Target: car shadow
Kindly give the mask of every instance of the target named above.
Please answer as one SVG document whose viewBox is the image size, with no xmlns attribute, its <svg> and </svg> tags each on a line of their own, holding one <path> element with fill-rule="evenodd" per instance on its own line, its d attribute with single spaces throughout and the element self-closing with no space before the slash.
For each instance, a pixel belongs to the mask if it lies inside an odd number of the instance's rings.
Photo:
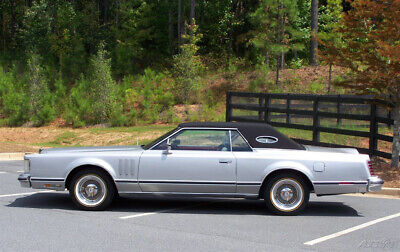
<svg viewBox="0 0 400 252">
<path fill-rule="evenodd" d="M 188 198 L 164 197 L 126 197 L 119 198 L 106 210 L 115 213 L 131 214 L 149 212 L 167 211 L 172 213 L 191 214 L 238 215 L 272 215 L 266 208 L 265 203 L 261 200 L 230 199 Z M 46 209 L 52 209 L 78 211 L 73 204 L 67 193 L 40 193 L 18 198 L 6 206 L 8 207 Z M 315 202 L 311 201 L 306 209 L 301 215 L 304 216 L 334 216 L 353 217 L 360 216 L 356 210 L 342 202 Z"/>
</svg>

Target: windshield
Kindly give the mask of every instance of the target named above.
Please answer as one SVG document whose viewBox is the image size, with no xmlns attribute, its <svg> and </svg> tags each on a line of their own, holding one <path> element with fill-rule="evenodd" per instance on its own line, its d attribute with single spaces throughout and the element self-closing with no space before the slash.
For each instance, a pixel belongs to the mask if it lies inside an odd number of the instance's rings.
<svg viewBox="0 0 400 252">
<path fill-rule="evenodd" d="M 147 149 L 151 148 L 151 147 L 167 137 L 179 129 L 179 127 L 176 128 L 170 131 L 159 137 L 150 143 L 144 146 L 143 149 L 147 150 Z"/>
</svg>

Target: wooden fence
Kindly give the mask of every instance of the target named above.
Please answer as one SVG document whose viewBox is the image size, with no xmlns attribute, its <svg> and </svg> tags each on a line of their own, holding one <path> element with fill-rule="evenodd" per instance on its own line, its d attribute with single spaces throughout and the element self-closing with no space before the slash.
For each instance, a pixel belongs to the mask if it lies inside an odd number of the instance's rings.
<svg viewBox="0 0 400 252">
<path fill-rule="evenodd" d="M 297 143 L 330 147 L 352 147 L 357 148 L 360 153 L 387 158 L 391 158 L 391 153 L 378 150 L 378 141 L 392 142 L 394 137 L 379 133 L 379 128 L 384 127 L 389 128 L 393 123 L 390 113 L 388 109 L 391 105 L 385 101 L 374 99 L 368 96 L 336 95 L 283 94 L 228 92 L 226 99 L 226 121 L 264 122 L 276 127 L 296 129 L 308 131 L 312 131 L 312 140 L 293 138 Z M 365 148 L 324 142 L 320 141 L 320 132 L 367 138 L 369 139 L 369 148 Z M 365 130 L 356 130 L 350 129 L 356 125 L 358 129 L 365 126 Z M 321 120 L 327 121 L 328 125 L 321 124 Z"/>
</svg>

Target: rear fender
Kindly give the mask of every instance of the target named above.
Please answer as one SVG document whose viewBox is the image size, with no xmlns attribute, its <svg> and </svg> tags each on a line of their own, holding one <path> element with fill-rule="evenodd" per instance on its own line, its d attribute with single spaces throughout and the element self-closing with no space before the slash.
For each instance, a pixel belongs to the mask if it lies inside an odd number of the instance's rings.
<svg viewBox="0 0 400 252">
<path fill-rule="evenodd" d="M 264 174 L 263 181 L 264 181 L 267 176 L 273 172 L 278 170 L 289 169 L 297 171 L 303 173 L 312 183 L 313 179 L 313 175 L 311 171 L 307 167 L 300 163 L 291 161 L 279 161 L 271 164 L 266 167 L 263 174 Z"/>
</svg>

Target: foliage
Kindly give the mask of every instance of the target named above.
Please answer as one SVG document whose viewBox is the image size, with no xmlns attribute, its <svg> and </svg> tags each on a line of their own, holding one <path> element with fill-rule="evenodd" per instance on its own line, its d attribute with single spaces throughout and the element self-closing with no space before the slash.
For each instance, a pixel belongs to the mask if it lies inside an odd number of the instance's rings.
<svg viewBox="0 0 400 252">
<path fill-rule="evenodd" d="M 135 124 L 139 120 L 152 123 L 158 121 L 160 114 L 164 113 L 164 120 L 168 122 L 172 121 L 172 115 L 168 116 L 169 108 L 174 104 L 174 97 L 172 91 L 173 83 L 167 75 L 160 73 L 158 74 L 154 71 L 150 69 L 146 69 L 143 75 L 135 83 L 131 83 L 131 87 L 125 90 L 125 108 L 131 111 L 130 114 L 131 119 Z"/>
<path fill-rule="evenodd" d="M 174 56 L 174 70 L 176 74 L 177 82 L 176 89 L 178 96 L 179 102 L 185 102 L 183 103 L 194 102 L 196 99 L 196 95 L 200 88 L 199 77 L 200 74 L 203 69 L 203 65 L 201 60 L 197 53 L 199 48 L 197 44 L 201 38 L 202 34 L 197 33 L 197 26 L 193 20 L 192 24 L 187 26 L 188 34 L 183 36 L 185 43 L 181 47 L 181 53 Z"/>
<path fill-rule="evenodd" d="M 300 30 L 296 29 L 295 22 L 298 16 L 297 3 L 296 1 L 286 0 L 264 0 L 261 1 L 257 10 L 252 15 L 257 28 L 257 29 L 252 32 L 253 38 L 251 41 L 255 47 L 260 48 L 266 56 L 266 62 L 269 62 L 269 56 L 277 57 L 282 54 L 289 52 L 289 50 L 300 50 L 304 48 L 302 44 L 297 42 L 304 36 Z M 277 67 L 277 72 L 276 85 L 279 81 L 279 67 Z"/>
<path fill-rule="evenodd" d="M 29 73 L 29 90 L 30 110 L 30 114 L 32 122 L 36 126 L 40 126 L 50 122 L 55 118 L 54 99 L 48 87 L 47 81 L 43 74 L 43 70 L 40 66 L 40 59 L 38 55 L 32 54 L 28 61 Z"/>
<path fill-rule="evenodd" d="M 271 78 L 271 65 L 279 62 L 276 56 L 283 53 L 290 67 L 299 68 L 307 64 L 310 27 L 310 0 L 281 1 L 273 0 L 229 0 L 195 1 L 195 22 L 191 22 L 191 1 L 181 1 L 182 11 L 178 13 L 178 0 L 120 0 L 116 1 L 94 0 L 69 1 L 55 0 L 44 0 L 18 1 L 0 1 L 0 63 L 3 68 L 0 107 L 0 120 L 11 125 L 21 125 L 29 121 L 36 125 L 47 124 L 52 118 L 61 117 L 75 127 L 94 124 L 129 125 L 145 122 L 179 122 L 175 105 L 192 103 L 201 104 L 202 111 L 186 113 L 186 117 L 202 120 L 207 116 L 216 120 L 222 113 L 219 107 L 226 91 L 237 90 L 272 91 L 303 91 L 295 81 L 281 80 L 288 87 L 274 87 Z M 328 33 L 336 26 L 339 7 L 332 12 L 332 3 L 339 4 L 338 0 L 320 1 L 320 31 Z M 33 60 L 32 51 L 37 55 L 37 64 L 27 64 Z M 269 51 L 269 65 L 264 61 Z"/>
<path fill-rule="evenodd" d="M 368 0 L 358 0 L 351 3 L 352 9 L 344 14 L 340 25 L 335 31 L 341 34 L 341 43 L 336 43 L 332 41 L 325 42 L 326 49 L 324 57 L 331 63 L 351 70 L 346 79 L 341 82 L 336 84 L 354 89 L 363 94 L 371 94 L 393 103 L 394 105 L 393 113 L 394 117 L 394 133 L 392 162 L 392 166 L 397 167 L 399 159 L 399 137 L 400 115 L 400 35 L 399 31 L 400 23 L 400 0 L 392 0 L 383 2 Z"/>
<path fill-rule="evenodd" d="M 100 45 L 100 49 L 98 50 L 97 54 L 90 59 L 90 73 L 89 78 L 91 85 L 89 90 L 92 100 L 92 107 L 96 115 L 95 117 L 95 121 L 101 123 L 105 122 L 110 118 L 112 111 L 112 107 L 115 101 L 114 93 L 115 87 L 115 83 L 111 75 L 111 60 L 107 57 L 107 53 L 104 48 L 104 45 Z"/>
<path fill-rule="evenodd" d="M 29 120 L 29 98 L 26 94 L 25 88 L 22 81 L 17 78 L 14 71 L 5 72 L 0 66 L 0 116 L 4 116 L 6 118 L 6 124 L 10 126 L 20 126 Z"/>
<path fill-rule="evenodd" d="M 72 89 L 71 89 L 68 102 L 67 101 L 64 117 L 67 123 L 75 127 L 81 127 L 87 124 L 94 124 L 96 115 L 93 114 L 93 110 L 91 108 L 91 99 L 90 95 L 88 91 L 90 88 L 90 84 L 88 80 L 87 81 L 82 75 L 80 79 L 75 85 Z"/>
<path fill-rule="evenodd" d="M 117 107 L 115 98 L 116 86 L 114 81 L 111 76 L 111 70 L 110 59 L 108 59 L 106 55 L 107 54 L 102 45 L 97 54 L 90 59 L 90 70 L 89 77 L 85 79 L 82 75 L 80 81 L 71 90 L 70 98 L 67 107 L 67 111 L 65 117 L 67 122 L 77 127 L 83 126 L 89 124 L 107 123 L 113 115 L 113 113 Z"/>
</svg>

